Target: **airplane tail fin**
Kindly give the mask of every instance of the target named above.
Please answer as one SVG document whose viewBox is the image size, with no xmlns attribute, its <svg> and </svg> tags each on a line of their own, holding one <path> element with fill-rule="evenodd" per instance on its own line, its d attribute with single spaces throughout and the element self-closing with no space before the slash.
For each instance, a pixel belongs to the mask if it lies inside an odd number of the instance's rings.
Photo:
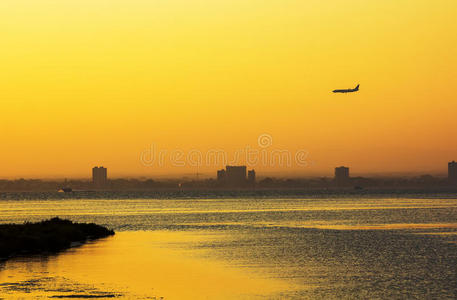
<svg viewBox="0 0 457 300">
<path fill-rule="evenodd" d="M 355 89 L 357 92 L 359 89 L 359 84 L 358 84 Z"/>
</svg>

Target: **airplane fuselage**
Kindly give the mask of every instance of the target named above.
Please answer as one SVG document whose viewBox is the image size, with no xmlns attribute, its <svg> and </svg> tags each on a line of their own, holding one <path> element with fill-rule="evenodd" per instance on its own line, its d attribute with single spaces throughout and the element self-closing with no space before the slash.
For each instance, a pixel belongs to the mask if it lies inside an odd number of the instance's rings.
<svg viewBox="0 0 457 300">
<path fill-rule="evenodd" d="M 338 90 L 334 90 L 333 93 L 346 93 L 355 92 L 355 90 L 351 89 L 336 89 Z"/>
<path fill-rule="evenodd" d="M 356 88 L 352 89 L 339 89 L 333 90 L 333 93 L 348 93 L 357 92 L 359 89 L 359 85 L 357 85 Z"/>
</svg>

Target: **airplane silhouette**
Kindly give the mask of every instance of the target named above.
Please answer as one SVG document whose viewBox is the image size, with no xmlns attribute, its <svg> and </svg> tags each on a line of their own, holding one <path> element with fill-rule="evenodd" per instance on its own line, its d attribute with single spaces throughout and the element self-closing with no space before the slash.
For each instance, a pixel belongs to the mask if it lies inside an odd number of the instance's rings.
<svg viewBox="0 0 457 300">
<path fill-rule="evenodd" d="M 333 93 L 350 93 L 359 91 L 359 84 L 353 89 L 339 89 L 333 90 Z"/>
</svg>

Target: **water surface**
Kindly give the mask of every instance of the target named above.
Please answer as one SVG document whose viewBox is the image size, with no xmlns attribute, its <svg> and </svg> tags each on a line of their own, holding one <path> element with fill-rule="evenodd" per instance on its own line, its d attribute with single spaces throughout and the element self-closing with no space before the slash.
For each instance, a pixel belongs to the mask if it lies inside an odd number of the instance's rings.
<svg viewBox="0 0 457 300">
<path fill-rule="evenodd" d="M 25 297 L 74 297 L 79 296 L 127 299 L 155 298 L 174 299 L 279 299 L 287 298 L 336 299 L 434 298 L 451 299 L 457 298 L 457 198 L 361 198 L 339 197 L 313 199 L 289 198 L 251 198 L 187 199 L 38 199 L 20 200 L 12 199 L 0 201 L 0 222 L 4 223 L 42 220 L 54 216 L 85 222 L 93 222 L 113 228 L 117 232 L 115 236 L 76 247 L 59 254 L 29 257 L 18 257 L 0 264 L 0 293 L 5 299 Z"/>
</svg>

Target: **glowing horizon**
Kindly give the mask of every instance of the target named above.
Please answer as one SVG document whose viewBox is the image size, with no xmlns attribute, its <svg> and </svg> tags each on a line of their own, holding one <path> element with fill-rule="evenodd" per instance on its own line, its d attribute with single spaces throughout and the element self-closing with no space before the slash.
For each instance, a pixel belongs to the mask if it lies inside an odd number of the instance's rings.
<svg viewBox="0 0 457 300">
<path fill-rule="evenodd" d="M 3 146 L 0 158 L 0 178 L 33 177 L 89 177 L 92 166 L 105 165 L 111 176 L 152 176 L 162 174 L 189 174 L 197 171 L 195 166 L 146 165 L 140 161 L 141 154 L 153 145 L 158 149 L 207 152 L 218 148 L 232 157 L 233 153 L 248 146 L 259 150 L 258 137 L 265 133 L 272 137 L 272 146 L 267 150 L 307 151 L 308 164 L 304 166 L 253 165 L 259 173 L 331 174 L 335 166 L 348 165 L 354 173 L 423 172 L 445 173 L 448 160 L 457 160 L 457 103 L 454 90 L 457 77 L 457 24 L 454 19 L 457 2 L 449 0 L 384 1 L 336 0 L 322 2 L 317 0 L 247 1 L 235 0 L 105 1 L 5 0 L 0 3 L 1 48 L 0 101 Z M 360 92 L 336 96 L 331 90 L 352 88 L 360 82 Z M 221 164 L 198 166 L 199 173 L 215 172 Z"/>
</svg>

